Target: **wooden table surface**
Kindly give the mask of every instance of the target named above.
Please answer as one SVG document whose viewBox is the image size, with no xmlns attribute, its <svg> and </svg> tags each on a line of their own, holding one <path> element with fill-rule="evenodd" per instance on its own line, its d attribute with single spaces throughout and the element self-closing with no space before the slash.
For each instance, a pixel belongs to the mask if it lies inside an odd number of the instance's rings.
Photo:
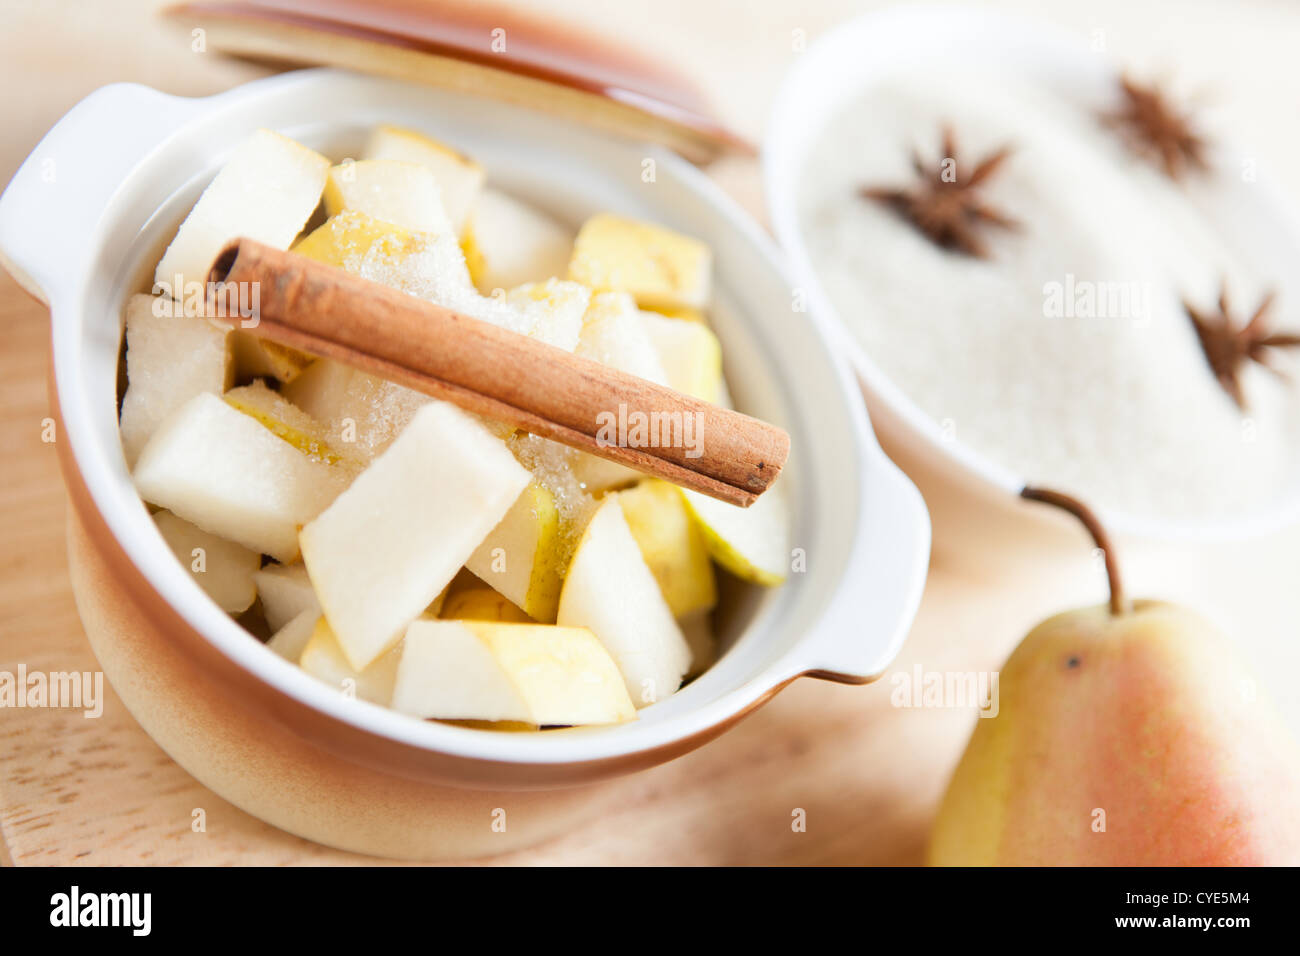
<svg viewBox="0 0 1300 956">
<path fill-rule="evenodd" d="M 879 684 L 857 688 L 801 680 L 720 740 L 676 762 L 616 783 L 582 831 L 491 862 L 553 864 L 918 863 L 936 802 L 975 720 L 971 711 L 891 707 L 889 676 Z M 99 720 L 56 709 L 0 711 L 0 864 L 348 864 L 363 858 L 311 845 L 250 818 L 192 780 L 147 737 L 110 691 Z M 52 445 L 41 442 L 49 325 L 45 309 L 0 275 L 0 448 L 0 670 L 95 670 L 69 588 L 63 539 L 65 499 Z M 214 92 L 262 73 L 261 68 L 190 51 L 188 37 L 165 31 L 150 16 L 152 0 L 114 4 L 10 3 L 0 13 L 0 115 L 8 132 L 0 149 L 0 180 L 5 182 L 48 127 L 82 96 L 104 83 L 128 79 L 189 95 Z M 995 670 L 1029 626 L 1050 612 L 1100 599 L 1102 583 L 1086 549 L 1043 555 L 1027 545 L 1000 549 L 959 548 L 941 526 L 923 606 L 894 672 Z M 1061 10 L 1056 19 L 1079 31 L 1106 30 L 1111 51 L 1138 65 L 1171 63 L 1203 86 L 1221 86 L 1237 125 L 1266 158 L 1294 155 L 1296 132 L 1270 120 L 1267 103 L 1296 102 L 1300 79 L 1284 37 L 1296 35 L 1300 14 L 1273 3 L 1232 4 L 1230 23 L 1217 24 L 1212 7 L 1183 3 L 1178 24 L 1163 24 L 1157 4 L 1107 1 L 1084 12 Z M 1127 555 L 1132 590 L 1182 600 L 1209 613 L 1230 629 L 1292 724 L 1300 729 L 1300 697 L 1291 676 L 1300 670 L 1300 529 L 1290 528 L 1258 541 L 1190 548 L 1141 548 Z M 765 5 L 771 16 L 735 16 L 737 5 L 679 1 L 619 5 L 616 22 L 596 0 L 566 0 L 558 6 L 596 28 L 618 31 L 640 16 L 682 34 L 673 54 L 709 89 L 732 124 L 755 136 L 772 90 L 791 59 L 792 30 L 813 36 L 863 4 Z M 762 206 L 754 168 L 733 163 L 715 173 L 757 215 Z M 189 826 L 194 808 L 206 810 L 207 832 L 195 835 Z M 790 828 L 794 809 L 807 812 L 806 833 Z M 1204 54 L 1190 66 L 1179 50 Z"/>
</svg>

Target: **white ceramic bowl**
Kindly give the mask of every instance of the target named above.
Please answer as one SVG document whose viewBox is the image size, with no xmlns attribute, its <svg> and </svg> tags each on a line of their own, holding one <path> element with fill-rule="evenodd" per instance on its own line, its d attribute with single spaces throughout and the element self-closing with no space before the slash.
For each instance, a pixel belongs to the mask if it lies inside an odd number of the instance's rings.
<svg viewBox="0 0 1300 956">
<path fill-rule="evenodd" d="M 763 162 L 766 195 L 773 228 L 816 312 L 833 318 L 840 348 L 849 356 L 864 389 L 876 430 L 894 457 L 921 486 L 946 533 L 950 525 L 962 545 L 986 546 L 992 538 L 1071 527 L 1070 522 L 1048 509 L 1022 502 L 1017 495 L 1035 476 L 1017 474 L 977 449 L 951 437 L 871 360 L 825 296 L 803 238 L 798 189 L 809 154 L 834 116 L 852 99 L 883 77 L 943 65 L 1009 65 L 1039 88 L 1100 100 L 1117 85 L 1118 69 L 1077 37 L 1048 26 L 967 7 L 924 5 L 890 9 L 848 21 L 817 40 L 796 62 L 779 91 L 764 143 Z M 1213 540 L 1267 533 L 1300 518 L 1300 473 L 1287 492 L 1248 511 L 1227 518 L 1177 519 L 1100 509 L 1111 531 L 1122 537 L 1168 541 Z M 1237 237 L 1256 261 L 1274 262 L 1277 275 L 1289 275 L 1300 252 L 1300 228 L 1278 191 L 1261 181 L 1232 195 L 1251 234 Z"/>
<path fill-rule="evenodd" d="M 46 136 L 0 198 L 0 243 L 9 269 L 51 306 L 54 399 L 63 423 L 58 442 L 74 506 L 74 577 L 91 641 L 122 698 L 163 746 L 205 783 L 247 809 L 297 833 L 356 849 L 429 856 L 409 832 L 439 819 L 436 805 L 418 820 L 317 824 L 308 809 L 292 807 L 331 766 L 330 779 L 350 779 L 333 764 L 434 786 L 511 789 L 563 787 L 645 767 L 699 746 L 800 674 L 861 683 L 880 675 L 901 645 L 919 601 L 928 559 L 929 525 L 920 495 L 877 446 L 849 370 L 819 316 L 789 311 L 789 282 L 773 245 L 700 171 L 674 156 L 501 103 L 332 70 L 310 70 L 269 78 L 207 99 L 180 99 L 132 84 L 106 87 L 81 102 Z M 727 612 L 722 660 L 682 691 L 617 727 L 530 735 L 487 732 L 419 720 L 342 696 L 269 651 L 214 606 L 167 550 L 131 483 L 117 437 L 116 402 L 121 305 L 128 294 L 148 287 L 154 264 L 176 226 L 236 143 L 258 127 L 272 127 L 338 158 L 355 153 L 366 129 L 382 121 L 423 128 L 482 160 L 491 182 L 573 223 L 600 209 L 656 220 L 706 240 L 716 253 L 716 330 L 723 341 L 728 379 L 740 408 L 785 426 L 794 439 L 786 478 L 794 511 L 793 543 L 807 552 L 807 568 L 778 590 L 740 589 Z M 274 782 L 275 762 L 252 775 L 232 743 L 219 761 L 210 757 L 236 708 L 257 710 L 268 737 L 284 726 L 312 750 Z M 207 694 L 206 677 L 174 682 L 148 672 L 164 640 L 204 658 L 222 692 L 210 694 L 208 718 L 189 726 L 184 693 Z M 128 598 L 111 628 L 99 606 L 115 588 Z M 135 646 L 129 631 L 145 621 L 159 641 Z M 291 799 L 282 778 L 299 774 L 304 788 Z M 641 181 L 647 157 L 657 166 L 654 183 Z M 260 748 L 251 729 L 237 746 Z"/>
</svg>

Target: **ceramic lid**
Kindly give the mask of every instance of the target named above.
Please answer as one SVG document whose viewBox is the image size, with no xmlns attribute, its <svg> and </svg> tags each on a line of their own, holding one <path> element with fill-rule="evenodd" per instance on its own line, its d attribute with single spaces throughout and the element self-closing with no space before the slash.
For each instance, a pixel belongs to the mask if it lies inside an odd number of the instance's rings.
<svg viewBox="0 0 1300 956">
<path fill-rule="evenodd" d="M 171 7 L 164 16 L 190 29 L 201 27 L 211 48 L 239 56 L 279 63 L 326 65 L 400 78 L 523 104 L 641 140 L 666 145 L 693 162 L 706 163 L 725 153 L 754 154 L 752 146 L 720 125 L 703 96 L 689 81 L 642 53 L 554 18 L 545 19 L 521 10 L 464 0 L 240 0 L 233 2 L 193 2 Z"/>
</svg>

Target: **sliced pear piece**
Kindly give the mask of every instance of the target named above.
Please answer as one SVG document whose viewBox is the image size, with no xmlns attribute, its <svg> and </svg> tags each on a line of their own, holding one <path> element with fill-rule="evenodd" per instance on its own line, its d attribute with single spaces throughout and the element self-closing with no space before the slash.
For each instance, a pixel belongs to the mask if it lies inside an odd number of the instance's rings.
<svg viewBox="0 0 1300 956">
<path fill-rule="evenodd" d="M 349 471 L 308 456 L 214 394 L 203 393 L 191 399 L 165 420 L 142 450 L 132 476 L 142 499 L 167 509 L 207 531 L 286 563 L 298 555 L 298 529 L 326 508 L 351 479 Z"/>
<path fill-rule="evenodd" d="M 716 562 L 743 580 L 769 587 L 777 586 L 785 580 L 790 564 L 790 514 L 782 482 L 778 479 L 749 508 L 741 508 L 692 491 L 681 490 L 688 507 L 702 530 L 711 555 Z"/>
<path fill-rule="evenodd" d="M 273 378 L 282 383 L 290 382 L 313 361 L 312 356 L 282 344 L 258 337 L 247 331 L 235 327 L 231 334 L 236 369 L 239 380 L 258 377 Z"/>
<path fill-rule="evenodd" d="M 598 214 L 587 220 L 578 232 L 568 270 L 568 277 L 594 289 L 631 293 L 642 307 L 651 309 L 704 308 L 710 299 L 712 258 L 710 248 L 700 241 L 658 225 L 607 214 Z"/>
<path fill-rule="evenodd" d="M 721 345 L 712 331 L 703 323 L 681 319 L 669 318 L 653 312 L 641 312 L 642 322 L 664 369 L 668 385 L 677 391 L 694 396 L 708 402 L 717 403 L 723 379 Z"/>
<path fill-rule="evenodd" d="M 352 667 L 363 670 L 399 639 L 403 628 L 429 606 L 520 495 L 531 477 L 503 445 L 471 417 L 448 403 L 432 402 L 420 408 L 398 437 L 327 510 L 301 530 L 300 539 L 304 561 L 326 617 Z"/>
<path fill-rule="evenodd" d="M 120 428 L 124 454 L 129 466 L 133 466 L 149 437 L 171 412 L 199 393 L 221 394 L 230 384 L 232 372 L 229 326 L 181 314 L 169 298 L 135 294 L 128 301 L 125 312 L 126 357 L 128 382 L 121 409 Z"/>
<path fill-rule="evenodd" d="M 269 649 L 285 659 L 297 664 L 303 652 L 309 643 L 315 631 L 316 622 L 320 619 L 319 609 L 306 608 L 297 614 L 274 631 L 266 645 Z"/>
<path fill-rule="evenodd" d="M 260 566 L 261 556 L 256 552 L 209 533 L 168 511 L 162 510 L 153 515 L 154 522 L 171 550 L 203 590 L 227 613 L 239 614 L 252 605 L 257 596 L 253 576 Z"/>
<path fill-rule="evenodd" d="M 331 217 L 345 210 L 356 211 L 414 233 L 456 234 L 443 206 L 440 188 L 432 170 L 421 164 L 388 159 L 373 159 L 343 163 L 330 168 L 323 196 L 326 214 Z"/>
<path fill-rule="evenodd" d="M 453 234 L 414 233 L 356 210 L 346 209 L 331 217 L 293 246 L 294 252 L 417 297 L 463 311 L 471 309 L 482 300 L 473 286 L 460 248 Z"/>
<path fill-rule="evenodd" d="M 253 578 L 268 626 L 274 634 L 283 628 L 293 619 L 305 611 L 312 611 L 319 615 L 319 604 L 304 566 L 299 563 L 284 565 L 272 563 L 253 573 Z"/>
<path fill-rule="evenodd" d="M 309 674 L 339 690 L 356 698 L 389 707 L 392 699 L 397 670 L 402 654 L 400 643 L 379 657 L 364 669 L 356 669 L 349 660 L 325 618 L 320 616 L 314 623 L 312 632 L 298 659 L 299 665 Z"/>
<path fill-rule="evenodd" d="M 328 265 L 343 268 L 369 254 L 374 247 L 378 255 L 395 260 L 411 255 L 418 249 L 418 241 L 413 233 L 396 225 L 373 217 L 360 210 L 348 209 L 331 216 L 323 223 L 296 243 L 292 251 Z"/>
<path fill-rule="evenodd" d="M 366 160 L 395 160 L 420 164 L 431 170 L 441 190 L 442 202 L 457 237 L 462 234 L 469 219 L 470 211 L 483 187 L 486 175 L 480 165 L 457 151 L 433 138 L 415 131 L 390 125 L 380 125 L 372 131 L 363 152 Z"/>
<path fill-rule="evenodd" d="M 574 351 L 578 344 L 591 298 L 590 290 L 580 284 L 564 280 L 549 279 L 542 282 L 529 283 L 510 290 L 505 297 L 506 303 L 519 311 L 526 318 L 527 334 L 569 352 Z"/>
<path fill-rule="evenodd" d="M 717 601 L 716 582 L 707 544 L 676 486 L 660 479 L 649 479 L 617 495 L 629 528 L 673 615 L 678 619 L 714 608 Z"/>
<path fill-rule="evenodd" d="M 368 462 L 388 447 L 419 409 L 433 401 L 430 397 L 414 390 L 360 371 L 333 360 L 321 358 L 317 360 L 295 381 L 283 389 L 281 395 L 320 424 L 329 450 L 356 461 Z"/>
<path fill-rule="evenodd" d="M 277 436 L 310 457 L 333 464 L 343 460 L 327 443 L 324 426 L 259 380 L 250 385 L 238 387 L 227 392 L 223 397 L 228 404 L 259 422 Z"/>
<path fill-rule="evenodd" d="M 654 345 L 642 320 L 642 315 L 631 297 L 623 293 L 601 293 L 593 296 L 584 318 L 576 353 L 596 361 L 662 385 L 667 385 L 667 376 Z"/>
<path fill-rule="evenodd" d="M 693 678 L 698 676 L 714 664 L 718 658 L 718 642 L 713 629 L 711 613 L 702 611 L 690 615 L 678 622 L 681 627 L 692 655 L 690 668 L 686 677 Z"/>
<path fill-rule="evenodd" d="M 158 264 L 154 281 L 171 289 L 172 296 L 182 300 L 190 283 L 206 285 L 209 269 L 223 246 L 236 237 L 246 237 L 282 249 L 287 248 L 317 207 L 330 165 L 329 159 L 277 133 L 262 128 L 238 146 L 189 213 Z"/>
<path fill-rule="evenodd" d="M 628 692 L 638 709 L 674 694 L 690 665 L 691 653 L 651 571 L 646 564 L 616 498 L 610 496 L 597 508 L 578 544 L 562 588 L 557 619 L 562 627 L 589 627 L 613 658 L 626 682 Z"/>
<path fill-rule="evenodd" d="M 467 568 L 535 620 L 551 624 L 555 619 L 563 570 L 563 558 L 560 516 L 552 492 L 535 482 L 530 482 L 496 527 L 483 541 L 466 562 Z"/>
<path fill-rule="evenodd" d="M 631 297 L 623 293 L 601 293 L 593 296 L 584 318 L 582 331 L 574 353 L 662 385 L 667 385 L 667 375 L 642 320 L 642 315 Z M 627 466 L 579 451 L 571 451 L 572 471 L 580 483 L 592 493 L 633 484 L 642 477 L 641 473 Z"/>
<path fill-rule="evenodd" d="M 507 289 L 525 283 L 566 276 L 574 238 L 573 231 L 535 208 L 489 186 L 482 190 L 475 204 L 463 241 L 475 284 L 485 295 L 498 288 Z"/>
<path fill-rule="evenodd" d="M 479 580 L 477 585 L 460 588 L 449 593 L 441 608 L 435 616 L 445 620 L 480 620 L 519 623 L 537 623 L 529 615 L 499 592 Z"/>
<path fill-rule="evenodd" d="M 589 630 L 536 624 L 510 624 L 479 621 L 415 621 L 406 631 L 392 702 L 394 709 L 422 718 L 527 722 L 531 724 L 568 726 L 615 723 L 635 718 L 636 713 L 619 672 L 606 650 Z"/>
</svg>

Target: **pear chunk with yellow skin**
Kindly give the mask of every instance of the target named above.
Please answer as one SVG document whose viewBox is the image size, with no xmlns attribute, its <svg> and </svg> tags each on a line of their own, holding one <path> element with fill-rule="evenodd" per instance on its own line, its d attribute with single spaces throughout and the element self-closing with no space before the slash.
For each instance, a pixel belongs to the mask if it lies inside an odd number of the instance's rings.
<svg viewBox="0 0 1300 956">
<path fill-rule="evenodd" d="M 617 496 L 630 530 L 673 615 L 680 620 L 687 616 L 712 609 L 717 601 L 715 576 L 707 545 L 678 488 L 662 479 L 647 479 Z"/>
<path fill-rule="evenodd" d="M 330 168 L 323 196 L 326 214 L 331 217 L 345 210 L 357 211 L 413 233 L 456 234 L 443 206 L 440 188 L 432 171 L 423 165 L 395 160 L 374 159 L 343 163 Z"/>
<path fill-rule="evenodd" d="M 350 696 L 385 706 L 390 704 L 401 654 L 401 643 L 379 657 L 365 668 L 358 670 L 352 665 L 326 620 L 321 617 L 316 620 L 310 637 L 298 659 L 299 666 L 309 674 Z"/>
<path fill-rule="evenodd" d="M 783 483 L 778 478 L 749 508 L 741 508 L 692 491 L 679 489 L 701 530 L 711 556 L 721 566 L 743 580 L 768 587 L 774 587 L 785 581 L 790 565 L 790 517 Z"/>
<path fill-rule="evenodd" d="M 435 617 L 448 620 L 479 620 L 520 623 L 537 623 L 520 608 L 494 589 L 474 578 L 475 584 L 457 589 L 451 589 Z"/>
<path fill-rule="evenodd" d="M 531 477 L 502 443 L 466 413 L 445 402 L 432 402 L 420 408 L 394 442 L 323 513 L 301 530 L 302 555 L 322 608 L 351 666 L 362 671 L 400 639 L 403 628 L 429 606 L 519 497 Z"/>
<path fill-rule="evenodd" d="M 415 235 L 408 230 L 369 215 L 361 210 L 345 209 L 333 215 L 294 245 L 292 251 L 328 265 L 345 269 L 351 261 L 362 259 L 375 247 L 377 255 L 392 260 L 398 260 L 412 254 L 418 247 Z"/>
<path fill-rule="evenodd" d="M 286 563 L 298 555 L 298 529 L 326 509 L 351 478 L 351 472 L 306 454 L 215 395 L 204 392 L 188 401 L 164 421 L 142 450 L 132 476 L 142 499 L 167 509 L 209 532 Z"/>
<path fill-rule="evenodd" d="M 146 295 L 134 295 L 128 301 L 125 312 L 126 360 L 129 383 L 122 402 L 120 429 L 124 454 L 129 466 L 133 466 L 148 439 L 167 416 L 195 395 L 204 392 L 220 395 L 229 385 L 233 374 L 229 326 L 184 314 L 170 299 Z"/>
<path fill-rule="evenodd" d="M 577 545 L 562 588 L 557 620 L 562 627 L 588 627 L 610 654 L 623 675 L 629 695 L 639 709 L 674 694 L 690 666 L 691 652 L 630 530 L 616 496 L 604 499 L 593 515 Z"/>
<path fill-rule="evenodd" d="M 186 288 L 194 283 L 206 285 L 210 268 L 225 243 L 242 236 L 281 249 L 287 248 L 317 208 L 330 164 L 327 158 L 275 132 L 260 129 L 239 145 L 189 213 L 157 266 L 154 281 L 178 299 L 187 298 Z"/>
<path fill-rule="evenodd" d="M 591 217 L 583 224 L 576 238 L 568 273 L 570 278 L 599 291 L 630 292 L 642 307 L 650 309 L 703 309 L 711 297 L 712 254 L 708 246 L 700 241 L 662 226 L 603 213 Z"/>
<path fill-rule="evenodd" d="M 562 579 L 563 553 L 560 516 L 552 492 L 533 481 L 528 485 L 497 526 L 483 541 L 466 562 L 468 569 L 535 620 L 551 624 L 555 619 Z"/>
<path fill-rule="evenodd" d="M 238 387 L 225 393 L 224 400 L 233 407 L 256 420 L 274 434 L 311 458 L 334 464 L 343 460 L 343 456 L 334 451 L 327 442 L 324 426 L 259 380 L 250 385 Z"/>
<path fill-rule="evenodd" d="M 414 622 L 406 631 L 392 702 L 394 709 L 422 718 L 524 722 L 529 724 L 571 726 L 614 723 L 636 718 L 636 713 L 614 661 L 588 629 L 545 625 L 443 620 Z"/>
<path fill-rule="evenodd" d="M 478 195 L 463 242 L 476 286 L 486 295 L 498 288 L 507 289 L 521 284 L 565 277 L 573 246 L 574 232 L 532 206 L 525 204 L 502 192 L 488 187 Z"/>
<path fill-rule="evenodd" d="M 448 233 L 437 234 L 413 232 L 354 209 L 345 209 L 331 217 L 294 245 L 294 252 L 361 277 L 435 303 L 464 311 L 471 310 L 482 300 L 472 285 L 462 252 L 454 236 Z"/>
<path fill-rule="evenodd" d="M 442 202 L 457 237 L 463 233 L 476 200 L 486 179 L 483 168 L 476 162 L 430 136 L 409 129 L 388 125 L 380 125 L 371 132 L 363 152 L 366 160 L 395 160 L 420 164 L 431 170 L 441 190 Z"/>
<path fill-rule="evenodd" d="M 261 554 L 207 532 L 163 509 L 154 515 L 154 521 L 169 547 L 204 591 L 227 613 L 238 614 L 249 608 L 257 597 L 253 576 L 260 566 Z"/>
<path fill-rule="evenodd" d="M 279 631 L 302 612 L 310 610 L 319 615 L 319 604 L 304 566 L 299 563 L 284 565 L 272 563 L 256 571 L 253 577 L 267 623 L 273 633 Z"/>
</svg>

